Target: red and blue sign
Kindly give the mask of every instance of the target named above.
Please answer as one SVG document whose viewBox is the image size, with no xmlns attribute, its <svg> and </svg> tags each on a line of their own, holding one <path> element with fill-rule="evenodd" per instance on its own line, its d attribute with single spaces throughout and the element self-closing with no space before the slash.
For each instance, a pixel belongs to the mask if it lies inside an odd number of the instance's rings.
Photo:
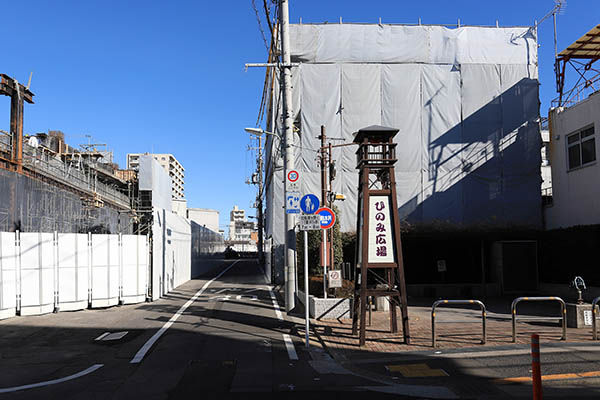
<svg viewBox="0 0 600 400">
<path fill-rule="evenodd" d="M 320 225 L 322 229 L 328 229 L 332 227 L 335 223 L 336 219 L 335 214 L 330 208 L 326 207 L 322 207 L 314 213 L 320 216 Z"/>
</svg>

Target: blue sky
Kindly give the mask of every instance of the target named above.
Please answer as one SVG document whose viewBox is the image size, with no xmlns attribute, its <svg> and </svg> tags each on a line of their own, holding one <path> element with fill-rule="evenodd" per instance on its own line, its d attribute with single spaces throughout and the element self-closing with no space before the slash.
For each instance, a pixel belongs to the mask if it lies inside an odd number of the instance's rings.
<svg viewBox="0 0 600 400">
<path fill-rule="evenodd" d="M 115 155 L 115 161 L 124 167 L 126 152 L 173 153 L 185 167 L 185 189 L 189 207 L 216 208 L 221 212 L 221 225 L 226 225 L 231 208 L 237 204 L 251 215 L 255 189 L 243 183 L 254 169 L 254 156 L 245 149 L 252 143 L 243 129 L 256 123 L 264 75 L 263 69 L 243 70 L 244 62 L 265 62 L 266 52 L 251 0 L 217 1 L 157 1 L 147 0 L 23 1 L 3 3 L 1 72 L 26 83 L 33 70 L 31 89 L 35 94 L 35 105 L 26 105 L 24 128 L 26 133 L 62 130 L 71 145 L 86 143 L 85 135 L 92 135 L 96 141 L 107 143 Z M 456 1 L 326 0 L 290 0 L 290 22 L 339 22 L 340 15 L 347 22 L 386 23 L 417 23 L 420 17 L 424 24 L 455 24 L 458 18 L 465 25 L 495 25 L 497 19 L 501 26 L 531 25 L 554 6 L 553 0 Z M 600 0 L 570 0 L 565 13 L 558 18 L 559 51 L 600 22 Z M 556 98 L 553 68 L 553 28 L 550 18 L 539 27 L 541 114 L 545 115 L 551 99 Z M 0 129 L 8 130 L 10 100 L 0 96 Z M 256 1 L 266 30 L 261 0 Z"/>
</svg>

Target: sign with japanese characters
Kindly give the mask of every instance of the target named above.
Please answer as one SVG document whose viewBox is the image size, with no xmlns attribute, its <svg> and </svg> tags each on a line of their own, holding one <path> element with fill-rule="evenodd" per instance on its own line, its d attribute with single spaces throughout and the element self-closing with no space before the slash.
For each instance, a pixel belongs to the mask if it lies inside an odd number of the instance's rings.
<svg viewBox="0 0 600 400">
<path fill-rule="evenodd" d="M 389 196 L 371 196 L 369 199 L 369 222 L 368 245 L 368 263 L 394 263 L 394 247 L 390 214 L 389 201 Z"/>
</svg>

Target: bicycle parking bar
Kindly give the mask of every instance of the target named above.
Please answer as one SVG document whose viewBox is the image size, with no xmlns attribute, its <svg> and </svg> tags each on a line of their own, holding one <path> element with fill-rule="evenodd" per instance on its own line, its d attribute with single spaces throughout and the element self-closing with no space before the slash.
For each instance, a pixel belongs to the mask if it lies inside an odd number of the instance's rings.
<svg viewBox="0 0 600 400">
<path fill-rule="evenodd" d="M 561 340 L 567 340 L 566 319 L 566 306 L 564 301 L 560 297 L 552 296 L 546 297 L 519 297 L 513 300 L 511 307 L 512 321 L 512 342 L 515 343 L 516 341 L 516 320 L 527 321 L 542 321 L 549 320 L 558 321 L 562 320 L 562 336 Z M 516 308 L 517 304 L 522 301 L 556 301 L 560 303 L 562 312 L 560 317 L 524 317 L 518 318 L 516 314 Z"/>
<path fill-rule="evenodd" d="M 477 300 L 438 300 L 433 303 L 432 308 L 431 314 L 432 336 L 432 347 L 436 347 L 435 315 L 436 306 L 448 304 L 461 305 L 477 304 L 481 308 L 482 314 L 482 337 L 481 344 L 486 344 L 486 310 L 485 306 L 481 301 Z M 455 321 L 447 321 L 454 323 L 471 323 L 476 321 L 464 320 L 461 321 L 457 320 Z"/>
<path fill-rule="evenodd" d="M 598 320 L 597 314 L 596 307 L 597 309 L 597 304 L 600 300 L 600 297 L 597 297 L 593 300 L 592 305 L 592 320 L 593 338 L 594 340 L 598 340 L 597 335 L 597 318 Z"/>
</svg>

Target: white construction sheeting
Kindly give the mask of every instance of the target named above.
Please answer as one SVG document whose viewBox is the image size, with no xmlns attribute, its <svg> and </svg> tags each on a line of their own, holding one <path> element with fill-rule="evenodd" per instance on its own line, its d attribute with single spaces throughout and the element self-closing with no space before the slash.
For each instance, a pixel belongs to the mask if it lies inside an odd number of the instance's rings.
<svg viewBox="0 0 600 400">
<path fill-rule="evenodd" d="M 87 308 L 89 299 L 88 298 L 89 272 L 90 267 L 89 238 L 89 234 L 62 233 L 58 235 L 57 249 L 58 253 L 58 307 L 61 311 L 76 310 Z"/>
<path fill-rule="evenodd" d="M 293 69 L 293 109 L 299 133 L 296 137 L 296 167 L 301 172 L 302 192 L 320 194 L 320 176 L 317 155 L 321 125 L 325 125 L 328 138 L 336 138 L 332 144 L 351 143 L 355 131 L 371 125 L 389 126 L 400 130 L 396 136 L 398 161 L 395 166 L 400 217 L 409 224 L 491 229 L 517 226 L 531 228 L 541 228 L 540 164 L 539 111 L 537 69 L 537 41 L 535 31 L 529 27 L 506 28 L 469 27 L 454 29 L 437 26 L 402 26 L 346 24 L 290 25 L 292 60 L 301 64 Z M 355 146 L 333 149 L 338 172 L 332 190 L 345 195 L 346 201 L 335 203 L 341 213 L 339 220 L 343 231 L 355 231 L 358 173 L 355 167 Z M 283 244 L 283 219 L 280 213 L 283 195 L 283 185 L 277 169 L 275 176 L 267 177 L 267 237 L 272 236 L 275 246 Z M 278 140 L 270 140 L 275 146 L 269 153 L 267 170 L 271 176 L 281 163 Z M 268 129 L 282 133 L 280 106 L 272 118 L 275 124 Z M 278 85 L 275 81 L 275 104 L 280 104 Z"/>
<path fill-rule="evenodd" d="M 15 233 L 10 232 L 0 232 L 0 319 L 11 317 L 16 315 L 17 297 L 17 254 L 16 237 Z"/>
<path fill-rule="evenodd" d="M 154 214 L 152 250 L 153 262 L 153 266 L 163 266 L 160 268 L 153 268 L 152 275 L 152 300 L 157 299 L 181 284 L 191 279 L 191 226 L 190 221 L 169 211 L 155 207 Z"/>
<path fill-rule="evenodd" d="M 113 234 L 105 235 L 93 235 L 92 238 L 92 294 L 91 305 L 93 308 L 98 307 L 105 307 L 118 304 L 119 300 L 119 268 L 120 256 L 119 235 Z"/>
<path fill-rule="evenodd" d="M 129 304 L 143 302 L 146 296 L 148 273 L 147 269 L 148 263 L 148 245 L 146 236 L 122 235 L 122 275 L 121 273 L 122 288 L 121 299 L 124 304 Z"/>
<path fill-rule="evenodd" d="M 18 315 L 33 315 L 58 311 L 86 309 L 91 302 L 91 307 L 104 307 L 120 303 L 134 303 L 146 301 L 149 263 L 147 236 L 129 235 L 34 233 L 18 233 L 0 232 L 0 319 Z"/>
<path fill-rule="evenodd" d="M 150 155 L 141 155 L 139 158 L 139 190 L 152 191 L 152 207 L 165 209 L 170 212 L 172 209 L 172 199 L 171 192 L 172 182 L 168 172 L 163 169 L 159 162 Z"/>
<path fill-rule="evenodd" d="M 35 315 L 52 312 L 55 306 L 55 285 L 56 281 L 55 272 L 56 258 L 53 233 L 20 233 L 20 260 L 20 294 L 21 302 L 20 313 L 22 316 L 29 315 Z"/>
</svg>

